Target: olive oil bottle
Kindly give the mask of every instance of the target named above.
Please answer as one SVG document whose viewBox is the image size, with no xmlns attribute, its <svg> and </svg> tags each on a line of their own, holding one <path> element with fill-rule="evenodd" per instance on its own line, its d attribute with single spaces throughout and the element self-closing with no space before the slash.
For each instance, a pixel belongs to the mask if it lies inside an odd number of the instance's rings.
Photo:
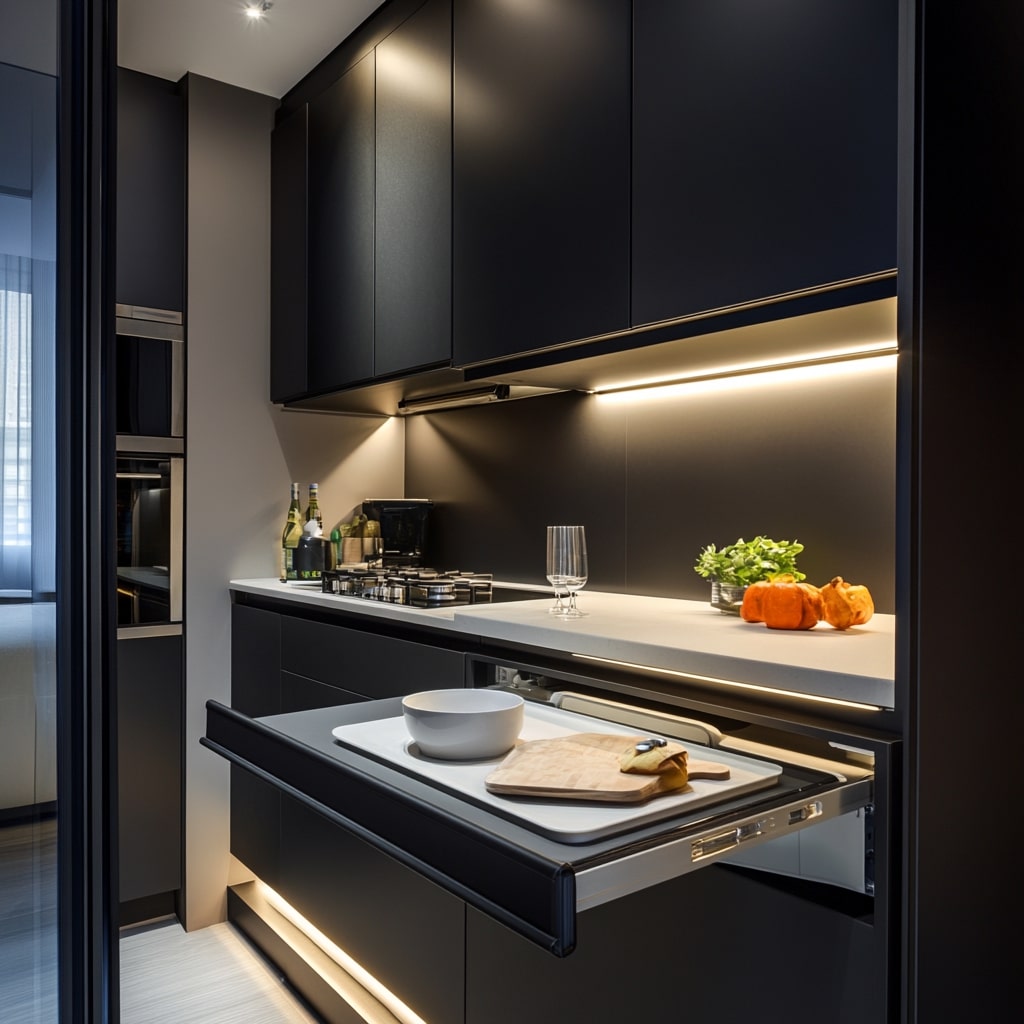
<svg viewBox="0 0 1024 1024">
<path fill-rule="evenodd" d="M 285 582 L 298 578 L 294 560 L 294 556 L 303 532 L 303 525 L 299 500 L 300 486 L 294 481 L 291 485 L 291 499 L 285 524 L 282 532 L 281 549 L 281 562 L 280 581 Z"/>
</svg>

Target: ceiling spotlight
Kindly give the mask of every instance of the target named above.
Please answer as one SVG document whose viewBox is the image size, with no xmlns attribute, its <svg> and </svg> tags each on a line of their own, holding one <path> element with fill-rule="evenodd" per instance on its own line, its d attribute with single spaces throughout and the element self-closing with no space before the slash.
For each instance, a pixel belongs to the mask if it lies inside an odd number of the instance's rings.
<svg viewBox="0 0 1024 1024">
<path fill-rule="evenodd" d="M 260 0 L 260 2 L 249 4 L 245 9 L 245 13 L 247 17 L 253 20 L 258 20 L 263 18 L 273 5 L 272 0 Z"/>
</svg>

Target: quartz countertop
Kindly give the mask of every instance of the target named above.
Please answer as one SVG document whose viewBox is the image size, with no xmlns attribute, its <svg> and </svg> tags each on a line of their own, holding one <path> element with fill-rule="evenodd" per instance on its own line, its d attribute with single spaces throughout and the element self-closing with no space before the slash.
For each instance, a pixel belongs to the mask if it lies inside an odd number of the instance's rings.
<svg viewBox="0 0 1024 1024">
<path fill-rule="evenodd" d="M 876 613 L 866 625 L 840 631 L 823 622 L 806 631 L 772 630 L 720 612 L 703 602 L 589 591 L 579 594 L 580 619 L 561 619 L 548 613 L 551 597 L 434 609 L 421 609 L 323 593 L 314 587 L 291 586 L 267 579 L 231 580 L 230 589 L 322 608 L 327 607 L 481 637 L 488 640 L 551 650 L 570 655 L 674 672 L 724 686 L 743 684 L 885 708 L 894 707 L 895 616 Z"/>
</svg>

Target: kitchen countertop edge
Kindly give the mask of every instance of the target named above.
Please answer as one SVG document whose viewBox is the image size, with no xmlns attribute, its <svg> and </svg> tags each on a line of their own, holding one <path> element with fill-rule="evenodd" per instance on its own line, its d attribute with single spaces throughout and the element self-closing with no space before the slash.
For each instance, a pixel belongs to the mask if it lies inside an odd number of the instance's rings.
<svg viewBox="0 0 1024 1024">
<path fill-rule="evenodd" d="M 697 678 L 702 683 L 759 687 L 883 708 L 894 707 L 895 616 L 876 614 L 867 626 L 841 632 L 823 623 L 809 631 L 770 630 L 715 611 L 704 602 L 587 591 L 579 600 L 589 615 L 578 620 L 560 620 L 546 613 L 551 598 L 425 609 L 323 593 L 316 589 L 283 584 L 273 579 L 230 580 L 229 589 L 302 605 L 481 637 L 488 640 L 551 650 L 581 658 L 638 666 Z"/>
</svg>

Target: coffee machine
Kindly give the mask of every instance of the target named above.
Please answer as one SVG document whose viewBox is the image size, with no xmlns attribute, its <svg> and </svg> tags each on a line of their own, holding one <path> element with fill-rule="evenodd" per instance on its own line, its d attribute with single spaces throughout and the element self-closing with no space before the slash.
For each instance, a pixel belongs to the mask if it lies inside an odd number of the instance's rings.
<svg viewBox="0 0 1024 1024">
<path fill-rule="evenodd" d="M 368 557 L 369 564 L 385 568 L 418 567 L 425 565 L 430 519 L 433 502 L 428 499 L 395 499 L 369 498 L 362 501 L 362 512 L 368 520 L 378 522 L 381 541 L 379 553 Z"/>
</svg>

